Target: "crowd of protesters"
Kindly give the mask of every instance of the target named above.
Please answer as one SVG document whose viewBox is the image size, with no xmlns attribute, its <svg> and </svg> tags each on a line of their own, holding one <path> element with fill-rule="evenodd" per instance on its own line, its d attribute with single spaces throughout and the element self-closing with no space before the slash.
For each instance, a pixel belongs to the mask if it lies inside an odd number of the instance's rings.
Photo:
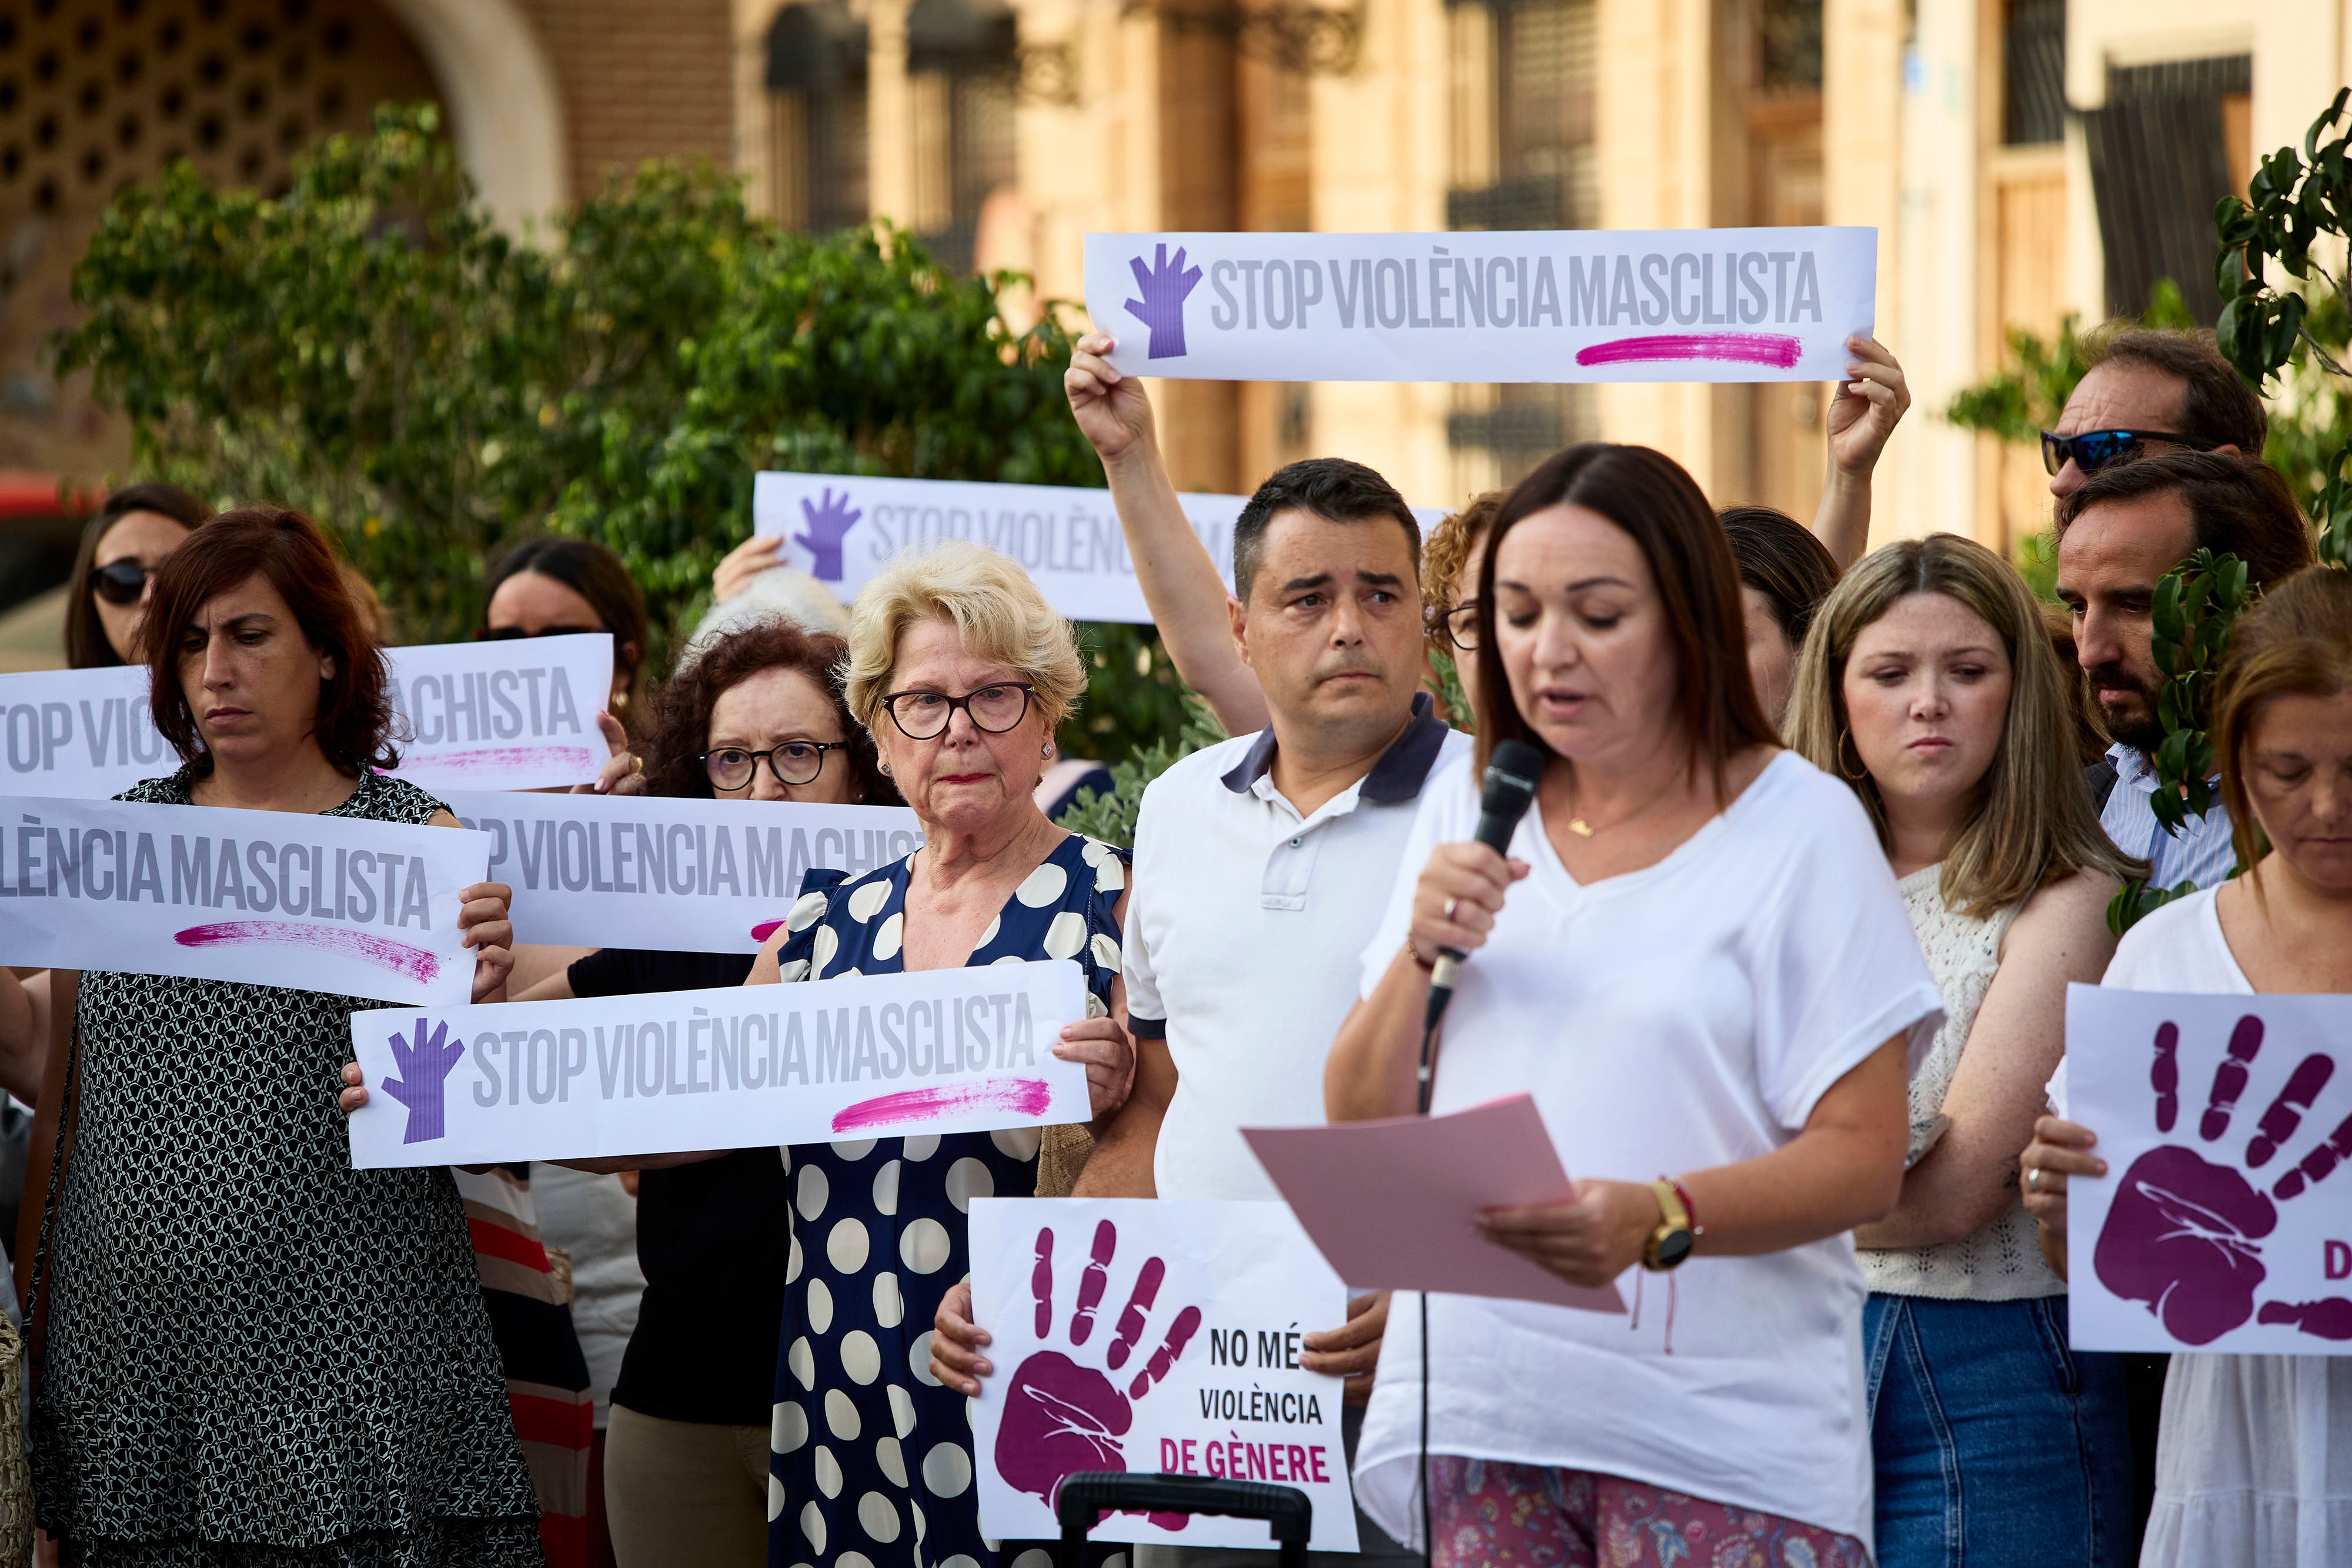
<svg viewBox="0 0 2352 1568">
<path fill-rule="evenodd" d="M 479 638 L 609 632 L 615 652 L 596 793 L 910 808 L 923 847 L 878 868 L 814 870 L 757 956 L 516 946 L 500 883 L 462 894 L 477 1002 L 601 997 L 1066 957 L 1082 967 L 1088 1011 L 1054 1047 L 1087 1071 L 1090 1124 L 465 1171 L 352 1169 L 341 1118 L 370 1095 L 348 1051 L 349 996 L 128 973 L 0 973 L 0 1086 L 37 1111 L 15 1252 L 28 1356 L 31 1469 L 45 1552 L 77 1565 L 1045 1568 L 1046 1546 L 983 1533 L 968 1401 L 995 1372 L 967 1282 L 973 1196 L 1274 1199 L 1240 1128 L 1410 1114 L 1437 956 L 1472 953 L 1439 1043 L 1431 1109 L 1531 1093 L 1580 1180 L 1573 1202 L 1488 1212 L 1481 1234 L 1579 1286 L 1667 1274 L 1633 1320 L 1477 1297 L 1363 1295 L 1305 1337 L 1307 1368 L 1340 1379 L 1363 1555 L 1447 1564 L 2273 1565 L 2352 1563 L 2352 1357 L 2092 1354 L 2068 1345 L 2065 1182 L 2103 1173 L 2097 1127 L 2065 1119 L 2068 985 L 2250 993 L 2352 990 L 2352 574 L 2314 566 L 2309 526 L 2263 452 L 2263 405 L 2200 334 L 2106 332 L 2043 449 L 2056 511 L 2058 611 L 1983 546 L 1946 534 L 1867 549 L 1873 472 L 1909 400 L 1895 357 L 1862 338 L 1829 411 L 1824 497 L 1813 521 L 1711 500 L 1670 457 L 1639 445 L 1580 444 L 1423 530 L 1380 473 L 1339 457 L 1292 463 L 1259 486 L 1213 562 L 1179 506 L 1143 387 L 1082 339 L 1066 380 L 1073 416 L 1101 458 L 1144 595 L 1176 669 L 1234 737 L 1180 760 L 1144 792 L 1130 852 L 1056 825 L 1101 769 L 1055 747 L 1087 684 L 1075 632 L 1009 559 L 961 542 L 896 559 L 845 605 L 758 538 L 731 552 L 663 682 L 639 588 L 600 544 L 534 538 L 491 570 Z M 66 635 L 71 665 L 142 664 L 181 767 L 125 798 L 456 826 L 446 806 L 397 779 L 379 602 L 309 518 L 142 483 L 110 497 L 84 536 Z M 2262 594 L 2210 675 L 2221 804 L 2166 829 L 2151 608 L 2165 573 L 2200 549 L 2238 557 Z M 1482 768 L 1511 739 L 1544 757 L 1534 803 L 1505 854 L 1473 840 Z M 2106 911 L 2126 882 L 2182 890 L 2116 941 Z M 1141 1546 L 1153 1568 L 1213 1568 L 1231 1552 Z"/>
</svg>

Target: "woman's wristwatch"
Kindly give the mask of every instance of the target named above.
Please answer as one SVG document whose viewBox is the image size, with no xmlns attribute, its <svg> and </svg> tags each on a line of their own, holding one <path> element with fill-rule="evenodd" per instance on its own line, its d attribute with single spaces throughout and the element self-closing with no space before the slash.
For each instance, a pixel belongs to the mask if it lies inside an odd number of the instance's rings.
<svg viewBox="0 0 2352 1568">
<path fill-rule="evenodd" d="M 1643 1268 L 1652 1271 L 1670 1271 L 1686 1260 L 1703 1229 L 1695 1221 L 1695 1212 L 1685 1190 L 1671 1177 L 1662 1176 L 1649 1184 L 1660 1205 L 1662 1219 L 1644 1243 L 1641 1259 Z"/>
</svg>

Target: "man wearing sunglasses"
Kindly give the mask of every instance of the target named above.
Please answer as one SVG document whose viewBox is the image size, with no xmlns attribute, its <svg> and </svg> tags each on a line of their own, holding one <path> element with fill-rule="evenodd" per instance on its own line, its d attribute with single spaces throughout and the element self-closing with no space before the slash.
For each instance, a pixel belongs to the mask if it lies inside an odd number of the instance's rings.
<svg viewBox="0 0 2352 1568">
<path fill-rule="evenodd" d="M 2266 414 L 2258 398 L 2214 348 L 2210 332 L 2131 328 L 2109 336 L 2095 335 L 2085 348 L 2091 365 L 2071 395 L 2054 430 L 2042 433 L 2042 448 L 2051 493 L 2062 502 L 2101 469 L 2145 454 L 2175 451 L 2215 452 L 2260 458 L 2266 431 Z"/>
</svg>

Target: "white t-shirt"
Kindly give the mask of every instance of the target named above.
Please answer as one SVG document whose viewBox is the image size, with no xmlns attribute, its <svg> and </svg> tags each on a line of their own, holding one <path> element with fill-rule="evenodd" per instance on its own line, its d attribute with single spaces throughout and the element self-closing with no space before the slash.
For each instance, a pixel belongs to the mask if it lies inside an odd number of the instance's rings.
<svg viewBox="0 0 2352 1568">
<path fill-rule="evenodd" d="M 1441 1113 L 1521 1092 L 1533 1093 L 1570 1176 L 1645 1181 L 1765 1155 L 1796 1137 L 1823 1092 L 1891 1038 L 1905 1036 L 1915 1067 L 1941 1023 L 1942 1005 L 1878 840 L 1851 789 L 1783 751 L 1730 807 L 1654 866 L 1582 887 L 1567 874 L 1532 810 L 1511 847 L 1534 871 L 1513 889 L 1489 941 L 1466 964 L 1445 1024 L 1433 1103 Z M 1431 1451 L 1608 1473 L 1872 1539 L 1872 1463 L 1859 1330 L 1865 1291 L 1849 1235 L 1759 1258 L 1696 1257 L 1667 1280 L 1647 1279 L 1639 1321 L 1530 1303 L 1438 1295 L 1431 1301 Z M 1357 1463 L 1363 1508 L 1401 1541 L 1419 1531 L 1413 1488 L 1418 1434 L 1417 1302 L 1401 1293 L 1393 1306 Z M 1364 991 L 1375 986 L 1403 941 L 1414 887 L 1434 845 L 1471 838 L 1479 804 L 1466 761 L 1430 781 L 1388 912 L 1364 953 Z M 1641 1270 L 1619 1281 L 1630 1303 Z"/>
<path fill-rule="evenodd" d="M 2140 1568 L 2337 1568 L 2352 1561 L 2352 1357 L 2180 1354 L 2173 1356 L 2162 1397 L 2156 1487 Z M 2229 947 L 2219 919 L 2215 888 L 2162 905 L 2126 932 L 2101 984 L 2120 989 L 2245 995 L 2254 991 Z M 2049 1089 L 2053 1111 L 2068 1113 L 2063 1061 Z"/>
</svg>

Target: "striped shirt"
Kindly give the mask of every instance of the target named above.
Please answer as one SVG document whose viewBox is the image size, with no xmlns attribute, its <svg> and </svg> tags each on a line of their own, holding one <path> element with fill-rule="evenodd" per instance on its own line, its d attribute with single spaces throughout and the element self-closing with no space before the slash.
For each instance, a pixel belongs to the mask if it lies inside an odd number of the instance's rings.
<svg viewBox="0 0 2352 1568">
<path fill-rule="evenodd" d="M 2226 808 L 2218 799 L 2202 818 L 2189 816 L 2177 835 L 2167 832 L 2154 812 L 2152 800 L 2158 782 L 2149 758 L 2138 749 L 2116 743 L 2107 753 L 2116 770 L 2117 780 L 2101 812 L 2101 824 L 2116 845 L 2127 854 L 2152 862 L 2150 886 L 2169 890 L 2185 880 L 2201 890 L 2228 880 L 2236 864 L 2231 821 Z"/>
</svg>

